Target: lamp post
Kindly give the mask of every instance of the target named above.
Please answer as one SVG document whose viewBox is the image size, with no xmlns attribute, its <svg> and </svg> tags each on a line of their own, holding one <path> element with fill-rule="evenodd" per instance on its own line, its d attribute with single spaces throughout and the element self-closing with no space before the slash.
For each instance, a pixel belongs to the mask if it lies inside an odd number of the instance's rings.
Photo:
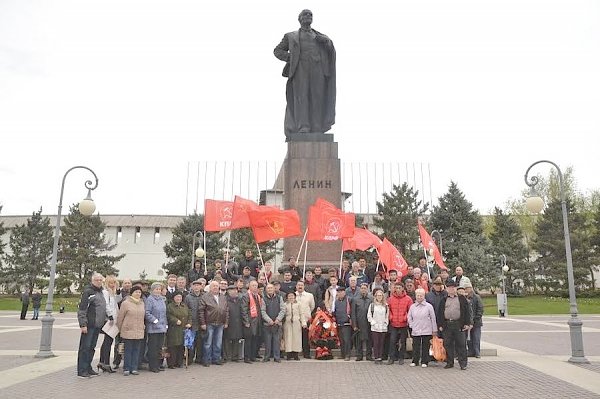
<svg viewBox="0 0 600 399">
<path fill-rule="evenodd" d="M 74 166 L 66 171 L 63 177 L 62 182 L 55 229 L 52 255 L 50 269 L 48 292 L 48 296 L 45 309 L 46 313 L 41 319 L 42 327 L 39 352 L 35 356 L 39 358 L 55 357 L 51 349 L 52 333 L 53 323 L 55 319 L 52 315 L 53 305 L 53 294 L 54 290 L 56 269 L 58 245 L 59 241 L 62 206 L 65 182 L 67 176 L 72 170 L 79 169 L 86 169 L 93 175 L 95 182 L 87 180 L 84 185 L 88 192 L 86 198 L 79 203 L 79 210 L 82 215 L 87 216 L 92 215 L 95 210 L 95 204 L 91 196 L 91 191 L 96 189 L 98 185 L 98 180 L 97 176 L 93 170 L 85 166 Z"/>
<path fill-rule="evenodd" d="M 534 188 L 539 181 L 537 176 L 528 176 L 531 169 L 535 166 L 541 163 L 548 163 L 555 167 L 558 173 L 563 223 L 565 246 L 570 308 L 570 318 L 568 321 L 570 332 L 572 354 L 568 361 L 572 363 L 589 363 L 584 354 L 582 331 L 582 322 L 579 318 L 575 290 L 570 235 L 568 224 L 568 216 L 566 204 L 566 195 L 564 187 L 563 176 L 561 171 L 557 164 L 548 160 L 540 160 L 530 165 L 524 174 L 525 182 L 534 192 Z M 542 199 L 538 196 L 531 196 L 526 202 L 528 210 L 533 213 L 539 213 L 542 209 L 544 204 Z"/>
<path fill-rule="evenodd" d="M 501 267 L 501 272 L 502 292 L 497 300 L 498 304 L 499 316 L 502 317 L 506 317 L 508 314 L 508 307 L 506 291 L 505 280 L 505 273 L 509 271 L 509 267 L 506 263 L 507 259 L 506 255 L 502 254 L 500 255 Z"/>
<path fill-rule="evenodd" d="M 505 273 L 509 271 L 509 267 L 506 263 L 507 259 L 506 255 L 502 254 L 500 258 L 501 260 L 502 280 L 502 290 L 503 294 L 506 294 L 505 279 Z"/>
<path fill-rule="evenodd" d="M 196 250 L 195 245 L 195 241 L 197 236 L 198 238 L 202 237 L 203 239 L 203 232 L 199 230 L 200 231 L 196 231 L 193 235 L 192 250 L 192 256 L 191 267 L 193 270 L 195 261 L 195 257 L 201 258 L 204 256 L 205 252 L 203 248 L 199 246 Z M 207 271 L 207 266 L 206 263 L 204 269 L 205 271 L 205 275 Z"/>
</svg>

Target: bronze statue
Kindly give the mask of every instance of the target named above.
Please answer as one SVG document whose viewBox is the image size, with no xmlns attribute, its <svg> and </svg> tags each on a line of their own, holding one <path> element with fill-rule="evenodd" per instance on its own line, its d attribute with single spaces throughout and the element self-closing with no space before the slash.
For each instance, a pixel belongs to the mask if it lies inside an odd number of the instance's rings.
<svg viewBox="0 0 600 399">
<path fill-rule="evenodd" d="M 330 38 L 323 34 L 311 28 L 313 17 L 311 10 L 304 10 L 297 16 L 301 26 L 299 30 L 291 32 L 285 34 L 282 40 L 274 49 L 274 55 L 279 59 L 286 62 L 282 75 L 288 78 L 286 86 L 286 98 L 287 102 L 284 125 L 286 141 L 291 133 L 323 133 L 329 131 L 335 122 L 336 83 L 335 60 L 335 49 Z"/>
</svg>

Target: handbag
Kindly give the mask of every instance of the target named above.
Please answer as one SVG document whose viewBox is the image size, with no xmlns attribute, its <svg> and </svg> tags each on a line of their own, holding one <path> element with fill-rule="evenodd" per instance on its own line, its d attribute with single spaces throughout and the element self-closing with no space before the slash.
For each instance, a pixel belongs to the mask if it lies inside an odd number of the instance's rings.
<svg viewBox="0 0 600 399">
<path fill-rule="evenodd" d="M 117 352 L 119 355 L 123 355 L 124 354 L 125 344 L 124 342 L 119 342 L 117 346 Z"/>
<path fill-rule="evenodd" d="M 434 359 L 441 362 L 446 360 L 447 358 L 446 352 L 443 343 L 443 339 L 440 338 L 434 335 L 432 338 L 431 343 L 431 349 Z"/>
<path fill-rule="evenodd" d="M 408 352 L 412 352 L 413 350 L 413 338 L 410 336 L 408 336 L 406 342 L 406 351 Z"/>
</svg>

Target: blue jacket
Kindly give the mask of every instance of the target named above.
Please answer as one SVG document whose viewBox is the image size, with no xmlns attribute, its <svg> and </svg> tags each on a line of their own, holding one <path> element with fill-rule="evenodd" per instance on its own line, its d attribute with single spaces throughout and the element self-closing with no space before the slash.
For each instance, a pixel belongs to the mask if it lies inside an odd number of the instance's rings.
<svg viewBox="0 0 600 399">
<path fill-rule="evenodd" d="M 147 328 L 147 334 L 158 333 L 165 333 L 167 330 L 167 325 L 166 302 L 165 298 L 161 296 L 150 295 L 145 300 L 145 317 Z"/>
</svg>

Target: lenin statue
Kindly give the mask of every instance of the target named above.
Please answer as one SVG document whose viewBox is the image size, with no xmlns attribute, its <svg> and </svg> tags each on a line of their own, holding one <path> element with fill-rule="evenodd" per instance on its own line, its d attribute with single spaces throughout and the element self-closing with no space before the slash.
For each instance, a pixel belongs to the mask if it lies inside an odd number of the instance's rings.
<svg viewBox="0 0 600 399">
<path fill-rule="evenodd" d="M 311 28 L 313 17 L 311 10 L 303 10 L 298 17 L 301 26 L 299 30 L 286 33 L 281 41 L 274 49 L 274 55 L 279 59 L 286 62 L 282 75 L 288 78 L 286 88 L 286 98 L 287 102 L 284 125 L 284 129 L 287 141 L 291 133 L 324 133 L 330 130 L 335 121 L 336 83 L 335 58 L 335 50 L 331 39 L 325 35 Z"/>
</svg>

